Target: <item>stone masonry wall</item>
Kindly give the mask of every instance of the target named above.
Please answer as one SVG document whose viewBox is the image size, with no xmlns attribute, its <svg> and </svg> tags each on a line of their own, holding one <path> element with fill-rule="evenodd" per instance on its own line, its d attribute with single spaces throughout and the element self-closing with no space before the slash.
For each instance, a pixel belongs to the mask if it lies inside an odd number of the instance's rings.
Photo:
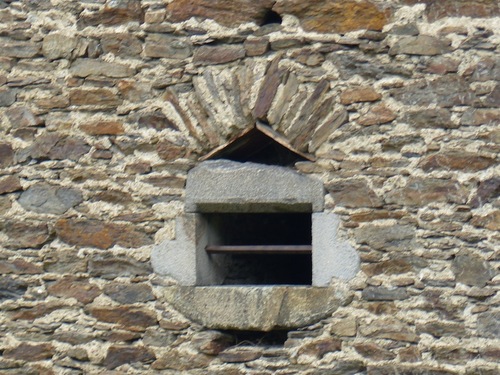
<svg viewBox="0 0 500 375">
<path fill-rule="evenodd" d="M 500 373 L 499 243 L 500 215 L 498 154 L 500 150 L 500 9 L 497 0 L 287 0 L 21 0 L 0 0 L 0 374 L 160 373 L 221 374 L 493 374 Z M 327 320 L 289 333 L 285 345 L 235 343 L 225 333 L 209 331 L 183 317 L 159 297 L 162 287 L 174 281 L 153 274 L 149 261 L 152 245 L 174 237 L 175 218 L 183 212 L 185 175 L 200 157 L 258 120 L 268 123 L 301 150 L 313 154 L 318 161 L 297 164 L 299 171 L 321 178 L 327 189 L 326 208 L 342 217 L 342 236 L 359 251 L 363 267 L 353 280 L 337 285 L 351 298 Z"/>
</svg>

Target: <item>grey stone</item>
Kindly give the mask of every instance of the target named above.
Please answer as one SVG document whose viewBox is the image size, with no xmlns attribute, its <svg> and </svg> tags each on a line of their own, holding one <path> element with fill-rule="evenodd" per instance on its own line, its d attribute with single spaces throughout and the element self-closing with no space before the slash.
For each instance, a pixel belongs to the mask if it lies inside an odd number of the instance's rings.
<svg viewBox="0 0 500 375">
<path fill-rule="evenodd" d="M 35 184 L 22 193 L 18 201 L 21 206 L 27 210 L 33 211 L 39 213 L 61 214 L 65 212 L 69 209 L 81 203 L 83 199 L 81 192 L 75 189 L 55 186 L 43 183 Z"/>
<path fill-rule="evenodd" d="M 0 107 L 4 107 L 12 105 L 15 101 L 16 99 L 17 93 L 15 90 L 7 89 L 0 89 Z"/>
<path fill-rule="evenodd" d="M 163 288 L 163 295 L 166 301 L 170 303 L 184 315 L 210 329 L 231 329 L 269 331 L 275 329 L 283 329 L 294 328 L 308 325 L 332 314 L 342 302 L 344 297 L 341 291 L 333 288 L 275 286 L 271 287 L 231 287 L 227 286 L 209 287 L 190 287 L 172 286 Z"/>
<path fill-rule="evenodd" d="M 389 54 L 394 55 L 399 54 L 422 55 L 439 55 L 445 53 L 449 51 L 449 41 L 444 41 L 431 36 L 425 35 L 418 36 L 411 36 L 405 37 L 401 39 L 389 50 Z"/>
<path fill-rule="evenodd" d="M 306 211 L 312 208 L 313 212 L 322 211 L 324 202 L 324 191 L 321 181 L 303 176 L 288 168 L 250 163 L 242 163 L 225 160 L 204 161 L 189 172 L 186 187 L 186 212 L 269 212 L 282 209 L 286 211 Z"/>
<path fill-rule="evenodd" d="M 152 34 L 147 37 L 146 40 L 144 51 L 145 56 L 150 57 L 157 58 L 186 59 L 192 55 L 192 48 L 190 44 L 176 37 L 158 34 Z"/>
<path fill-rule="evenodd" d="M 362 295 L 363 299 L 370 301 L 385 301 L 402 300 L 408 298 L 407 294 L 406 289 L 400 288 L 390 288 L 392 289 L 381 287 L 368 287 L 363 290 Z"/>
<path fill-rule="evenodd" d="M 499 339 L 500 337 L 500 311 L 492 311 L 490 312 L 486 312 L 478 315 L 477 321 L 478 331 L 482 336 Z"/>
<path fill-rule="evenodd" d="M 2 56 L 6 57 L 21 58 L 31 58 L 37 55 L 40 49 L 40 43 L 35 43 L 27 41 L 14 41 L 7 39 L 0 38 L 0 49 L 2 52 Z"/>
<path fill-rule="evenodd" d="M 87 77 L 91 75 L 100 75 L 113 78 L 120 78 L 132 76 L 135 72 L 134 69 L 122 64 L 111 63 L 104 61 L 93 59 L 81 58 L 83 59 L 77 59 L 73 64 L 69 72 L 78 77 Z"/>
<path fill-rule="evenodd" d="M 59 33 L 51 33 L 46 36 L 43 41 L 42 47 L 42 51 L 45 57 L 52 60 L 61 58 L 68 59 L 71 57 L 73 51 L 77 45 L 77 38 L 68 35 L 64 35 Z"/>
<path fill-rule="evenodd" d="M 232 62 L 245 57 L 245 49 L 240 46 L 204 46 L 197 48 L 193 56 L 193 62 L 203 65 L 222 64 Z"/>
<path fill-rule="evenodd" d="M 484 287 L 489 280 L 494 276 L 494 272 L 488 263 L 476 256 L 468 255 L 457 255 L 453 261 L 452 268 L 456 281 L 473 286 Z"/>
<path fill-rule="evenodd" d="M 104 293 L 114 300 L 120 303 L 126 304 L 130 304 L 134 303 L 151 301 L 155 299 L 154 295 L 152 293 L 151 287 L 145 284 L 128 284 L 115 283 L 104 286 Z"/>
<path fill-rule="evenodd" d="M 22 297 L 28 288 L 28 284 L 24 281 L 20 279 L 7 276 L 0 276 L 0 302 L 7 299 L 17 299 Z"/>
<path fill-rule="evenodd" d="M 13 128 L 20 128 L 40 125 L 40 121 L 33 113 L 28 107 L 22 106 L 24 107 L 18 107 L 10 108 L 5 112 Z"/>
<path fill-rule="evenodd" d="M 91 276 L 96 277 L 100 277 L 104 279 L 113 279 L 117 277 L 136 276 L 143 276 L 150 275 L 152 271 L 149 264 L 137 261 L 128 257 L 126 258 L 97 256 L 90 260 L 88 266 L 88 271 Z"/>
<path fill-rule="evenodd" d="M 416 231 L 414 227 L 407 225 L 379 226 L 371 224 L 356 229 L 355 236 L 357 243 L 366 244 L 378 250 L 390 251 L 391 250 L 404 250 L 413 246 Z"/>
<path fill-rule="evenodd" d="M 149 347 L 150 346 L 165 347 L 172 344 L 176 340 L 176 336 L 172 333 L 161 330 L 156 327 L 152 327 L 147 329 L 144 335 L 142 340 L 145 345 Z"/>
</svg>

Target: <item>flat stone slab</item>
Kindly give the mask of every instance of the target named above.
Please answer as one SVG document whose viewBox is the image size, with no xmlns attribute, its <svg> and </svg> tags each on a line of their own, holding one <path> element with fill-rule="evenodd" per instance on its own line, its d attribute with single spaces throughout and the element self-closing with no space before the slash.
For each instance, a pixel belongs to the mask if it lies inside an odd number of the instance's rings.
<svg viewBox="0 0 500 375">
<path fill-rule="evenodd" d="M 247 162 L 243 163 L 226 160 L 209 160 L 200 164 L 189 172 L 186 185 L 186 197 L 185 208 L 186 212 L 270 212 L 274 210 L 284 212 L 305 212 L 310 211 L 317 212 L 323 210 L 324 200 L 324 189 L 321 181 L 300 174 L 289 168 L 278 166 L 273 166 Z"/>
<path fill-rule="evenodd" d="M 167 302 L 188 318 L 210 329 L 226 329 L 245 330 L 268 331 L 276 329 L 290 329 L 309 325 L 329 316 L 344 302 L 344 296 L 332 287 L 286 286 L 222 286 L 206 287 L 173 286 L 164 288 L 164 297 Z"/>
</svg>

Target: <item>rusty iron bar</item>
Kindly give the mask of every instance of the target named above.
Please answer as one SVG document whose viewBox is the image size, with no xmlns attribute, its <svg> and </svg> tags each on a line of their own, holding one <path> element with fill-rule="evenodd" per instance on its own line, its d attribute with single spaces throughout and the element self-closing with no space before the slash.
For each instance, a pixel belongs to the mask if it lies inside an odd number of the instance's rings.
<svg viewBox="0 0 500 375">
<path fill-rule="evenodd" d="M 312 254 L 312 246 L 310 245 L 237 245 L 208 245 L 204 248 L 208 254 Z"/>
</svg>

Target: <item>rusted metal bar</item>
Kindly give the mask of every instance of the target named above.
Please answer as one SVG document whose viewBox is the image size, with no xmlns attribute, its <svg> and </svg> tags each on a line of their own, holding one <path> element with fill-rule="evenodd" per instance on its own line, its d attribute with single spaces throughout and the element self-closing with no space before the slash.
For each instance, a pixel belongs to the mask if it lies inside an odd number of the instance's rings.
<svg viewBox="0 0 500 375">
<path fill-rule="evenodd" d="M 237 245 L 208 245 L 205 249 L 207 253 L 212 254 L 312 254 L 312 245 L 243 245 L 245 246 Z"/>
</svg>

